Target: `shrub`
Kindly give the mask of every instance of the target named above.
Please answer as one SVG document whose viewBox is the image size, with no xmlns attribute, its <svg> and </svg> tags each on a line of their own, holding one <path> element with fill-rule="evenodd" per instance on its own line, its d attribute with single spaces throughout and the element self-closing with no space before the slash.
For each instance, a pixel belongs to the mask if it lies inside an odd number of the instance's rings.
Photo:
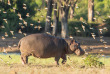
<svg viewBox="0 0 110 74">
<path fill-rule="evenodd" d="M 26 18 L 25 21 L 27 22 L 27 26 L 23 25 L 25 24 L 22 25 L 25 26 L 25 27 L 22 32 L 31 33 L 38 33 L 44 31 L 44 26 L 45 22 L 43 21 L 42 20 L 39 24 L 37 21 L 33 20 L 30 18 Z M 38 28 L 33 28 L 36 26 L 40 26 L 43 27 L 39 30 Z M 21 28 L 19 25 L 19 30 Z M 32 24 L 33 24 L 33 26 L 29 25 Z M 22 20 L 21 23 L 24 23 L 23 22 Z"/>
<path fill-rule="evenodd" d="M 17 15 L 18 14 L 12 13 L 14 12 L 7 11 L 8 14 L 3 14 L 5 13 L 1 12 L 2 17 L 1 15 L 1 21 L 2 21 L 0 25 L 4 26 L 6 28 L 1 28 L 2 33 L 3 32 L 7 32 L 9 36 L 11 35 L 10 31 L 15 31 L 16 33 L 19 22 L 18 24 L 19 21 L 19 19 Z M 2 20 L 4 19 L 8 19 L 6 21 Z"/>
<path fill-rule="evenodd" d="M 91 36 L 91 33 L 95 33 L 96 35 L 97 36 L 98 36 L 98 32 L 97 29 L 98 31 L 97 26 L 99 24 L 93 23 L 88 23 L 86 24 L 79 21 L 78 22 L 76 21 L 69 21 L 68 28 L 69 26 L 69 35 L 80 36 L 86 37 L 87 36 Z M 83 30 L 82 25 L 85 26 L 85 31 Z M 93 27 L 93 29 L 90 29 L 90 27 Z M 77 30 L 80 30 L 80 32 L 77 32 Z M 78 29 L 75 29 L 76 26 Z"/>
<path fill-rule="evenodd" d="M 103 35 L 106 36 L 110 36 L 110 18 L 104 19 L 107 21 L 103 22 L 107 24 L 104 26 L 108 29 L 107 30 L 103 29 Z"/>
<path fill-rule="evenodd" d="M 100 56 L 94 55 L 88 55 L 84 60 L 85 65 L 86 65 L 90 67 L 100 67 L 100 68 L 104 66 L 103 62 L 98 61 L 99 57 Z"/>
</svg>

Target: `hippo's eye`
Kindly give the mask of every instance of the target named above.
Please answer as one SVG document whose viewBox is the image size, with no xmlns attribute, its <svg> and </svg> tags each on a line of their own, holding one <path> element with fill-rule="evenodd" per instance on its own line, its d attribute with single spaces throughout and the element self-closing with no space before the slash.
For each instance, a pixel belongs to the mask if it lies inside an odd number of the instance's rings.
<svg viewBox="0 0 110 74">
<path fill-rule="evenodd" d="M 78 43 L 78 46 L 80 46 L 80 43 Z"/>
<path fill-rule="evenodd" d="M 73 45 L 75 46 L 73 47 L 77 49 L 79 47 L 77 45 Z"/>
</svg>

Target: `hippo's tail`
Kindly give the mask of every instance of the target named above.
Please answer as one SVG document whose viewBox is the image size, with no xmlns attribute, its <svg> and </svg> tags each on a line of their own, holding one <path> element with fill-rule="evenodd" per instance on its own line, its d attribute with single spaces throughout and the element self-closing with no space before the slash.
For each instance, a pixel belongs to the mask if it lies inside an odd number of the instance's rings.
<svg viewBox="0 0 110 74">
<path fill-rule="evenodd" d="M 18 44 L 18 49 L 20 49 L 21 43 L 21 39 Z"/>
</svg>

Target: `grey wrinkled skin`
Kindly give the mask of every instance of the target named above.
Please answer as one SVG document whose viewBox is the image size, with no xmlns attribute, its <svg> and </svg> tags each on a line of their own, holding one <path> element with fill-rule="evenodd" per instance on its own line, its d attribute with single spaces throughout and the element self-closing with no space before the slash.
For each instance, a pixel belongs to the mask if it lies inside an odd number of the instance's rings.
<svg viewBox="0 0 110 74">
<path fill-rule="evenodd" d="M 27 64 L 28 62 L 28 56 L 32 55 L 33 56 L 39 58 L 46 58 L 55 57 L 56 64 L 59 65 L 59 63 L 58 63 L 60 58 L 61 58 L 63 59 L 62 64 L 66 64 L 65 63 L 67 59 L 66 58 L 66 54 L 70 54 L 75 53 L 78 55 L 83 55 L 84 53 L 84 52 L 80 47 L 79 43 L 74 40 L 70 39 L 64 39 L 56 37 L 46 34 L 42 33 L 37 33 L 39 34 L 32 34 L 22 38 L 19 42 L 18 45 L 19 50 L 20 48 L 21 55 L 21 59 L 23 64 Z"/>
</svg>

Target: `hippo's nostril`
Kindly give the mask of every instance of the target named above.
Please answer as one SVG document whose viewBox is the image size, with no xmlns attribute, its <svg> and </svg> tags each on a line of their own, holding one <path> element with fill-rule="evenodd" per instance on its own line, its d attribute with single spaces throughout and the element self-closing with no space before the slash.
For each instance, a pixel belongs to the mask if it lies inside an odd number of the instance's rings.
<svg viewBox="0 0 110 74">
<path fill-rule="evenodd" d="M 83 51 L 82 54 L 83 56 L 85 53 L 85 51 Z"/>
</svg>

